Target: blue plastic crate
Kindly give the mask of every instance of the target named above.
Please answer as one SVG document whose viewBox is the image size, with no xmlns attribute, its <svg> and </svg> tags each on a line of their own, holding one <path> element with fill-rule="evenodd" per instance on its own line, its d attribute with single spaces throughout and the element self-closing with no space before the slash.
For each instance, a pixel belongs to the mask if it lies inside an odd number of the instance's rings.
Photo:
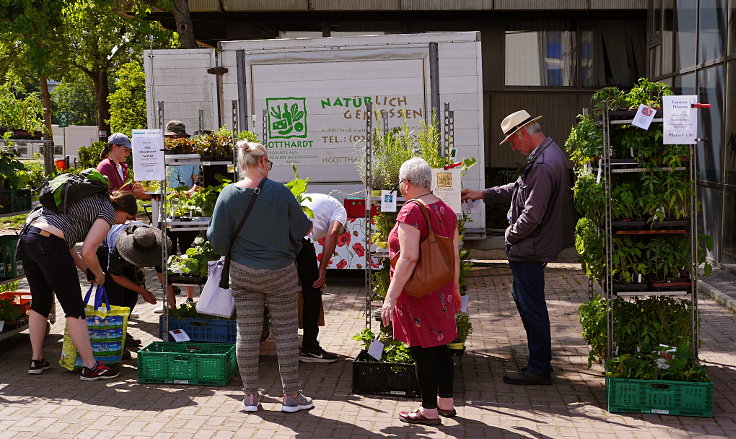
<svg viewBox="0 0 736 439">
<path fill-rule="evenodd" d="M 169 330 L 179 329 L 183 329 L 193 342 L 206 342 L 235 343 L 237 335 L 237 326 L 235 320 L 203 319 L 190 318 L 180 319 L 173 317 L 169 317 Z M 159 337 L 163 339 L 163 316 L 159 317 Z"/>
</svg>

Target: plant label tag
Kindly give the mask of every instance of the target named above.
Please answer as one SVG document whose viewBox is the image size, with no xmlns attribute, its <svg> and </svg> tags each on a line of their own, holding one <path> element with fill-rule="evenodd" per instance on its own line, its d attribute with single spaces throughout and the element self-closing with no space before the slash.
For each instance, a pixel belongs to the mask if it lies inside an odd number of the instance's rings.
<svg viewBox="0 0 736 439">
<path fill-rule="evenodd" d="M 470 295 L 466 294 L 465 296 L 461 296 L 461 312 L 465 312 L 466 313 L 470 298 Z"/>
<path fill-rule="evenodd" d="M 636 114 L 632 121 L 632 125 L 636 126 L 644 130 L 648 130 L 649 127 L 656 114 L 656 110 L 641 103 Z"/>
<path fill-rule="evenodd" d="M 596 180 L 596 184 L 600 184 L 601 177 L 602 173 L 602 161 L 599 161 L 598 163 L 598 167 Z"/>
<path fill-rule="evenodd" d="M 170 330 L 169 332 L 173 338 L 175 342 L 186 342 L 190 341 L 190 338 L 183 329 L 176 329 L 174 330 Z"/>
<path fill-rule="evenodd" d="M 371 343 L 368 349 L 368 354 L 379 362 L 381 359 L 384 348 L 384 344 L 377 339 L 374 339 Z"/>
<path fill-rule="evenodd" d="M 381 212 L 396 212 L 396 198 L 398 195 L 396 191 L 382 190 L 381 193 Z"/>
<path fill-rule="evenodd" d="M 642 275 L 640 272 L 638 275 L 638 283 L 642 283 Z"/>
</svg>

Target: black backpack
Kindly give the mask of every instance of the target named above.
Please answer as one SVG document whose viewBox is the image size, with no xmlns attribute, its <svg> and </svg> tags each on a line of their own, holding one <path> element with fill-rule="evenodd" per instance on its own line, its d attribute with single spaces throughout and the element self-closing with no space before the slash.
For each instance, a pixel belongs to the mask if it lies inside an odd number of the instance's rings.
<svg viewBox="0 0 736 439">
<path fill-rule="evenodd" d="M 45 208 L 57 213 L 66 213 L 68 207 L 79 201 L 83 198 L 98 194 L 105 195 L 109 193 L 109 182 L 107 177 L 103 175 L 97 170 L 92 167 L 81 172 L 77 175 L 69 173 L 61 174 L 50 180 L 45 181 L 38 190 L 40 204 Z"/>
</svg>

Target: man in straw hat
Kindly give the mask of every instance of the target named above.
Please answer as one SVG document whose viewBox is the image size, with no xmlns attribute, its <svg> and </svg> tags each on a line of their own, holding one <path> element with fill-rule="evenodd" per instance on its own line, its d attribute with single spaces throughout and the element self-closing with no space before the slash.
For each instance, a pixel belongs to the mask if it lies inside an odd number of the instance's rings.
<svg viewBox="0 0 736 439">
<path fill-rule="evenodd" d="M 574 244 L 574 223 L 571 184 L 566 158 L 556 143 L 544 134 L 538 121 L 542 116 L 532 117 L 525 109 L 511 114 L 502 121 L 501 128 L 505 137 L 501 144 L 509 142 L 514 150 L 528 156 L 526 164 L 515 182 L 478 191 L 467 189 L 462 190 L 462 200 L 483 200 L 487 202 L 511 202 L 508 214 L 509 225 L 505 232 L 506 251 L 513 277 L 512 295 L 522 320 L 528 340 L 529 359 L 527 365 L 520 372 L 504 375 L 504 382 L 517 385 L 552 384 L 550 323 L 544 293 L 544 267 L 548 262 L 556 260 L 561 250 Z"/>
</svg>

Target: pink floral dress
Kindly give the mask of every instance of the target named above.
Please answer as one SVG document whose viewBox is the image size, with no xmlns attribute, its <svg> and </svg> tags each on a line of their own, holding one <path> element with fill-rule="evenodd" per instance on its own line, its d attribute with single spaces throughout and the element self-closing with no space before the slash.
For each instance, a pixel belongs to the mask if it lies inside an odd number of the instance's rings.
<svg viewBox="0 0 736 439">
<path fill-rule="evenodd" d="M 415 298 L 403 293 L 398 298 L 394 312 L 393 327 L 393 337 L 406 343 L 410 346 L 420 346 L 426 348 L 448 344 L 454 340 L 457 336 L 455 317 L 456 310 L 453 298 L 453 280 L 436 291 L 421 298 Z M 420 207 L 413 203 L 407 203 L 398 214 L 397 223 L 390 233 L 388 240 L 390 257 L 394 256 L 399 250 L 398 223 L 403 222 L 420 230 L 420 241 L 425 239 L 428 235 L 428 228 Z M 454 236 L 456 228 L 456 215 L 448 205 L 441 200 L 428 206 L 431 226 L 435 233 L 445 236 Z M 393 269 L 390 273 L 393 278 Z"/>
</svg>

